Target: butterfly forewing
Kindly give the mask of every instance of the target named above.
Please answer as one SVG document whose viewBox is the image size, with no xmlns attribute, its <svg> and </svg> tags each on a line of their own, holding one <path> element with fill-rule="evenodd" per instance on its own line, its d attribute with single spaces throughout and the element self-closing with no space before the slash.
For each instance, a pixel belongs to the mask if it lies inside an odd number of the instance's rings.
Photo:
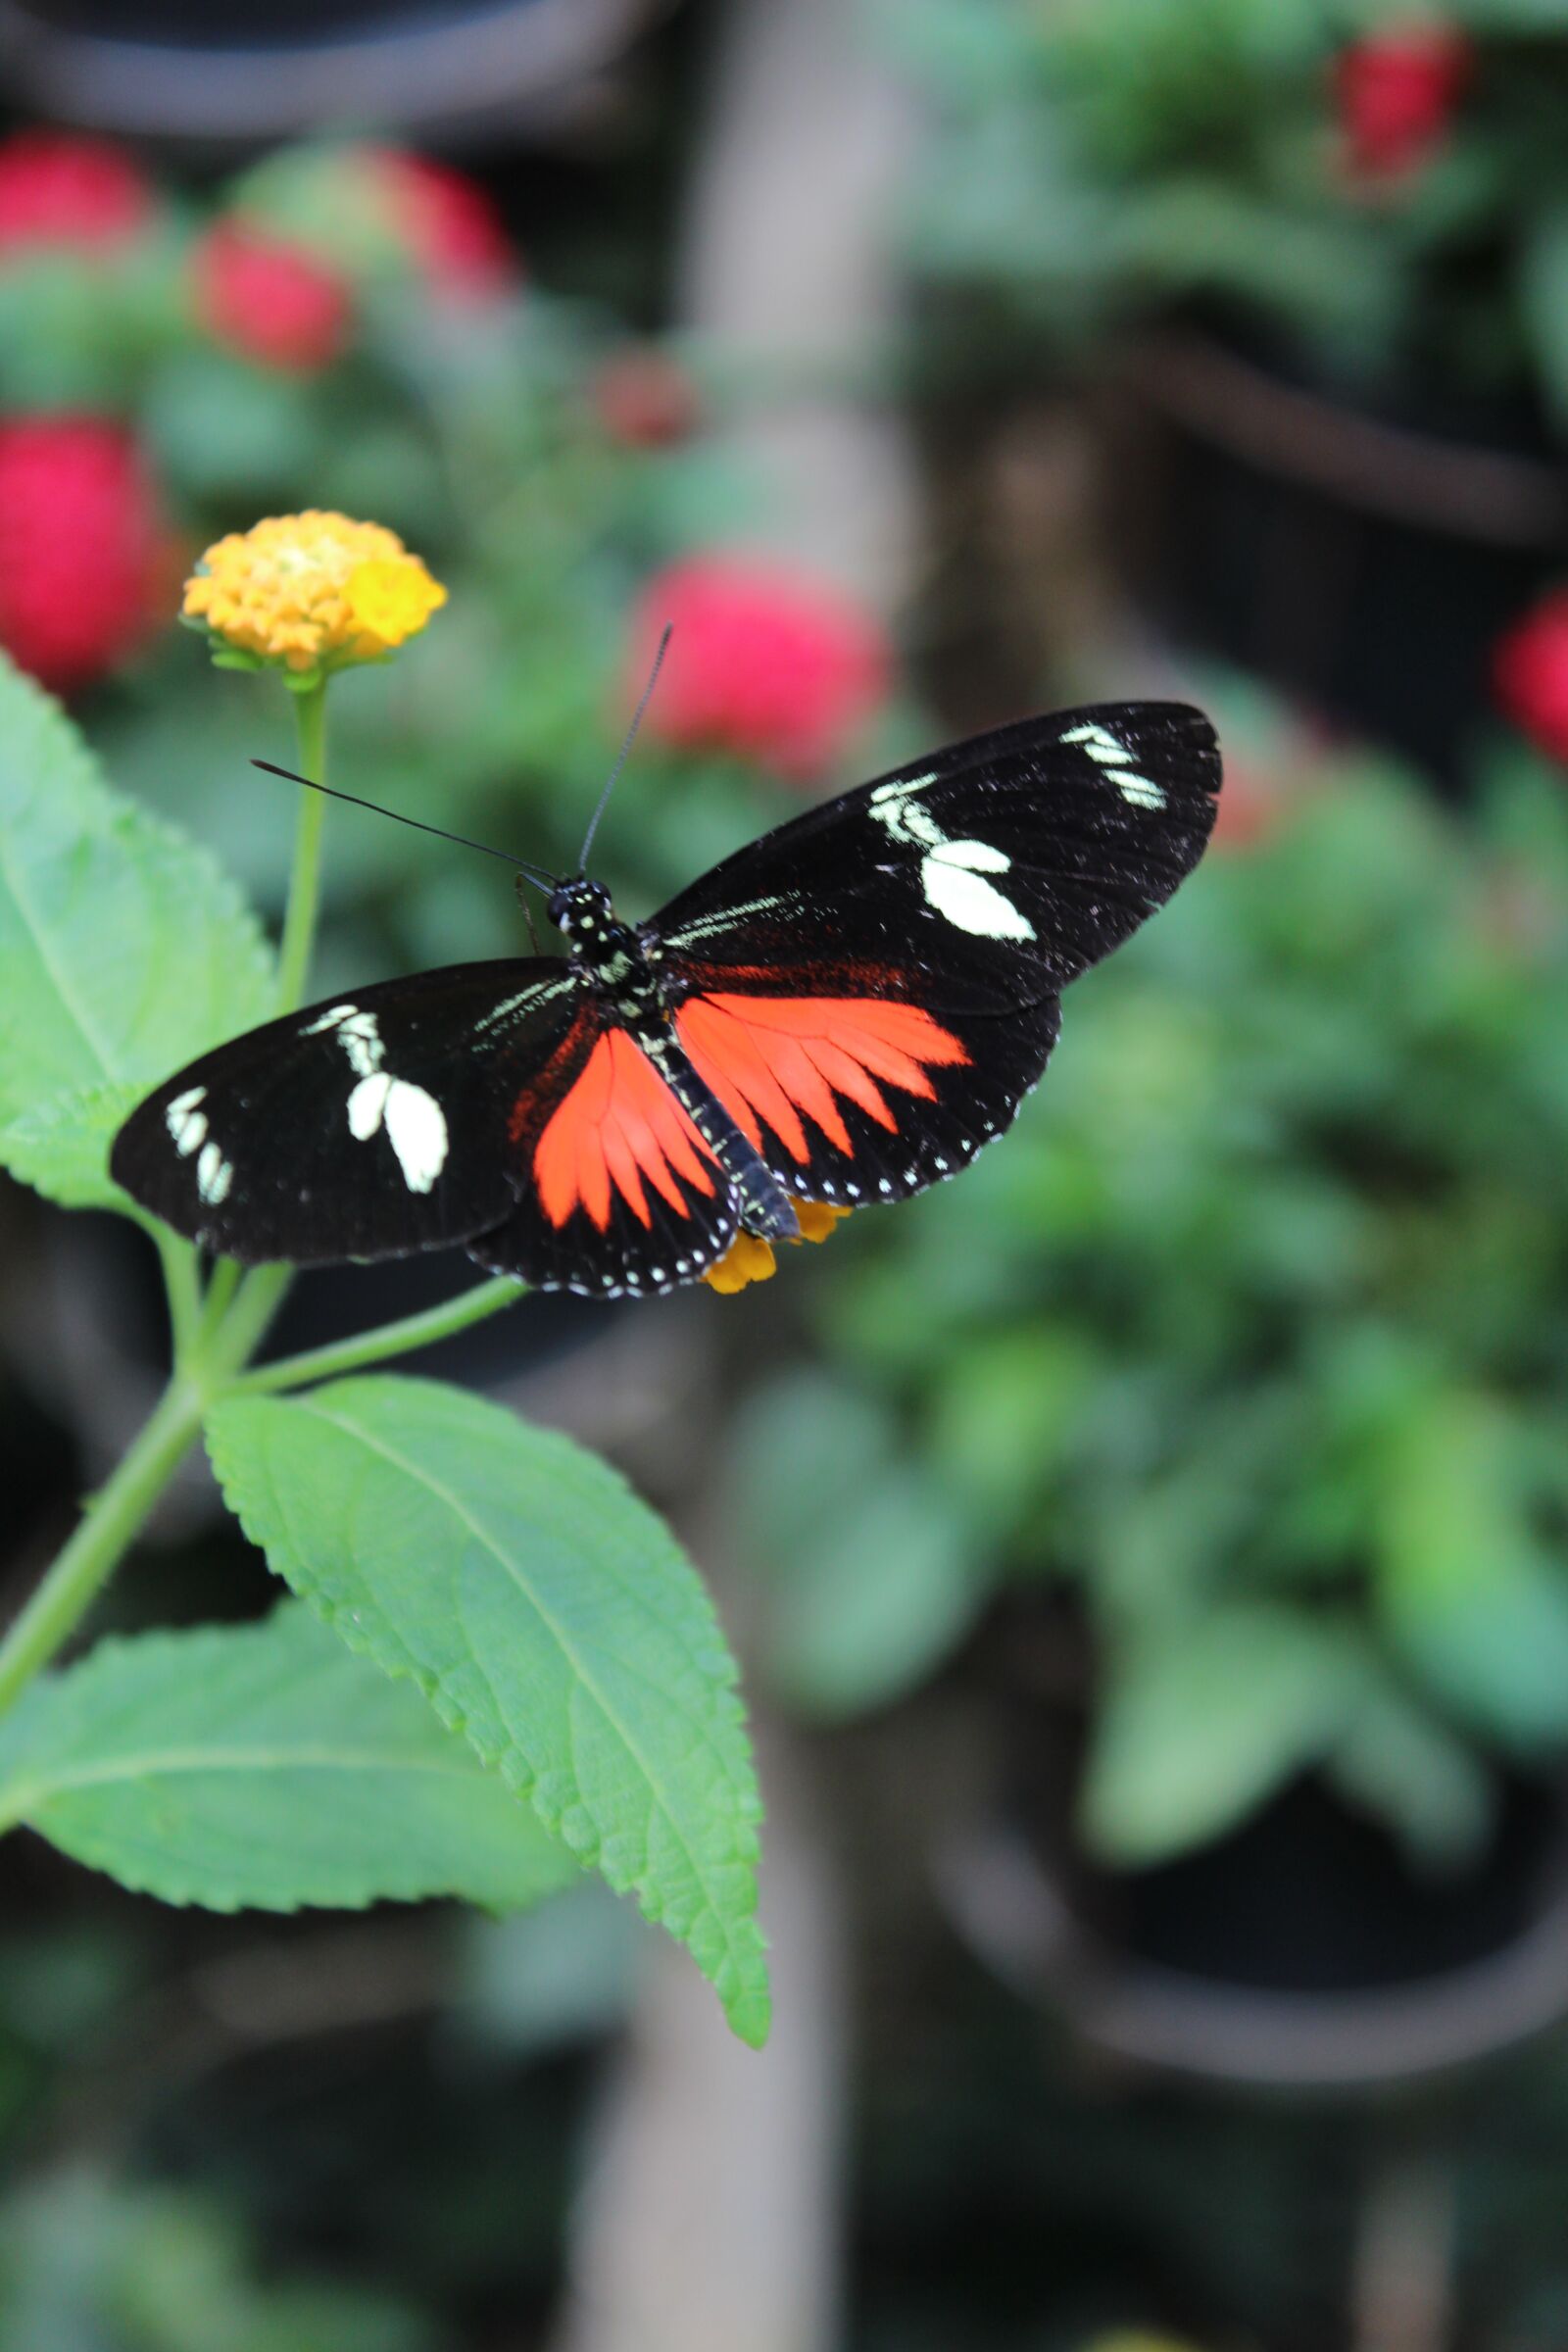
<svg viewBox="0 0 1568 2352">
<path fill-rule="evenodd" d="M 700 985 L 704 967 L 754 967 L 772 988 L 795 966 L 858 967 L 870 982 L 884 969 L 914 973 L 952 1008 L 1010 1010 L 1058 991 L 1129 936 L 1197 864 L 1212 827 L 1221 772 L 1213 730 L 1200 711 L 1181 704 L 1100 705 L 1012 724 L 914 761 L 804 815 L 736 853 L 680 894 L 647 929 L 681 987 Z"/>
<path fill-rule="evenodd" d="M 956 1172 L 1007 1124 L 1043 1070 L 1059 1029 L 1058 990 L 1126 938 L 1197 863 L 1212 826 L 1220 771 L 1212 728 L 1186 705 L 1097 706 L 1004 728 L 890 773 L 744 849 L 680 895 L 646 931 L 663 977 L 683 1049 L 781 1180 L 799 1195 L 848 1204 L 900 1198 Z"/>
<path fill-rule="evenodd" d="M 279 1019 L 216 1050 L 177 1074 L 140 1104 L 115 1141 L 111 1173 L 143 1204 L 206 1249 L 249 1262 L 282 1258 L 303 1263 L 402 1254 L 466 1240 L 507 1216 L 526 1172 L 511 1135 L 520 1096 L 533 1115 L 544 1097 L 564 1093 L 594 1042 L 582 1022 L 582 987 L 563 958 L 537 958 L 448 967 L 344 994 Z"/>
</svg>

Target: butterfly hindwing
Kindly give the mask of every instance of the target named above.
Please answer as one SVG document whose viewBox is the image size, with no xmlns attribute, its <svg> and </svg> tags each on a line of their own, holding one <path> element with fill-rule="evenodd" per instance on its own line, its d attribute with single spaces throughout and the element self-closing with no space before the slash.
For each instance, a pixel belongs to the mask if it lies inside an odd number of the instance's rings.
<svg viewBox="0 0 1568 2352">
<path fill-rule="evenodd" d="M 735 1235 L 737 1218 L 731 1192 L 713 1154 L 655 1062 L 626 1029 L 609 1023 L 600 1028 L 568 1090 L 541 1102 L 513 1140 L 523 1178 L 507 1220 L 468 1243 L 468 1254 L 491 1271 L 515 1273 L 539 1287 L 570 1290 L 601 1298 L 666 1292 L 697 1278 L 720 1257 Z"/>
<path fill-rule="evenodd" d="M 692 996 L 676 1014 L 676 1032 L 697 1073 L 726 1106 L 788 1194 L 850 1208 L 900 1200 L 960 1171 L 987 1143 L 1006 1128 L 1043 1070 L 1059 1028 L 1059 1003 L 1054 996 L 1012 1013 L 927 1014 L 920 1005 L 888 998 L 724 992 Z"/>
<path fill-rule="evenodd" d="M 405 1254 L 464 1241 L 506 1217 L 515 1197 L 522 1163 L 508 1135 L 520 1097 L 535 1116 L 542 1102 L 565 1091 L 594 1042 L 582 1019 L 583 989 L 563 958 L 535 958 L 456 965 L 349 992 L 265 1025 L 212 1052 L 166 1082 L 138 1107 L 117 1137 L 110 1166 L 116 1179 L 143 1204 L 206 1249 L 252 1263 L 282 1257 L 301 1263 Z"/>
<path fill-rule="evenodd" d="M 1099 706 L 1018 723 L 938 753 L 808 812 L 714 867 L 645 927 L 687 1054 L 782 1181 L 799 1195 L 845 1203 L 899 1199 L 956 1171 L 1007 1124 L 1043 1069 L 1058 1033 L 1058 990 L 1130 935 L 1198 861 L 1212 826 L 1220 771 L 1212 728 L 1186 705 Z"/>
</svg>

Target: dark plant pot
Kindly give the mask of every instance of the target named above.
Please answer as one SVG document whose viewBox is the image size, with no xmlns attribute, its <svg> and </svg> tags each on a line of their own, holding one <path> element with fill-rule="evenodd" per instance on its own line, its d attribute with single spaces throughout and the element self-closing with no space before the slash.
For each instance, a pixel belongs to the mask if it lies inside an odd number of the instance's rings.
<svg viewBox="0 0 1568 2352">
<path fill-rule="evenodd" d="M 1132 356 L 1108 413 L 1114 449 L 1107 469 L 1116 534 L 1135 592 L 1173 635 L 1261 675 L 1331 718 L 1414 758 L 1450 788 L 1464 775 L 1467 747 L 1491 711 L 1490 660 L 1497 635 L 1568 562 L 1568 466 L 1531 416 L 1431 396 L 1371 407 L 1206 328 L 1184 328 L 1146 345 Z"/>
<path fill-rule="evenodd" d="M 1024 1997 L 1062 2017 L 1085 2043 L 1121 2058 L 1206 2080 L 1346 2090 L 1409 2080 L 1493 2056 L 1568 2015 L 1568 1790 L 1548 1778 L 1510 1778 L 1488 1851 L 1465 1873 L 1439 1879 L 1413 1873 L 1388 1836 L 1307 1776 L 1225 1838 L 1157 1868 L 1116 1873 L 1091 1864 L 1069 1832 L 1083 1721 L 1075 1709 L 1034 1694 L 1018 1698 L 1001 1794 L 950 1839 L 937 1858 L 945 1907 L 973 1952 Z"/>
<path fill-rule="evenodd" d="M 466 128 L 504 122 L 509 130 L 571 117 L 595 77 L 670 0 L 284 0 L 266 12 L 215 9 L 196 0 L 0 0 L 0 44 L 10 97 L 47 116 L 126 135 L 219 143 L 268 140 L 352 126 Z"/>
</svg>

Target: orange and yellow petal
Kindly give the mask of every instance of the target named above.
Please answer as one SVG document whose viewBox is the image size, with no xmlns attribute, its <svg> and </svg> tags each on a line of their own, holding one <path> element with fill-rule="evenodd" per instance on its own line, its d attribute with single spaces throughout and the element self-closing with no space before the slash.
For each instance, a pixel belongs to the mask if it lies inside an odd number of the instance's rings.
<svg viewBox="0 0 1568 2352">
<path fill-rule="evenodd" d="M 244 532 L 230 533 L 208 547 L 184 588 L 182 613 L 225 649 L 304 674 L 379 658 L 418 632 L 446 600 L 446 590 L 392 530 L 330 511 L 309 510 L 297 514 L 265 518 Z"/>
<path fill-rule="evenodd" d="M 768 1279 L 777 1271 L 773 1247 L 754 1236 L 739 1232 L 726 1252 L 702 1278 L 722 1295 L 732 1295 L 757 1282 Z M 852 1212 L 844 1206 L 797 1199 L 792 1200 L 800 1226 L 798 1241 L 818 1244 L 826 1240 L 841 1220 Z"/>
<path fill-rule="evenodd" d="M 422 629 L 432 613 L 447 602 L 447 590 L 431 576 L 418 558 L 375 559 L 358 564 L 345 583 L 345 595 L 351 616 L 360 629 L 389 650 Z"/>
<path fill-rule="evenodd" d="M 742 1232 L 737 1235 L 724 1254 L 702 1278 L 720 1295 L 734 1295 L 753 1283 L 769 1279 L 776 1271 L 776 1259 L 772 1246 L 757 1237 Z"/>
</svg>

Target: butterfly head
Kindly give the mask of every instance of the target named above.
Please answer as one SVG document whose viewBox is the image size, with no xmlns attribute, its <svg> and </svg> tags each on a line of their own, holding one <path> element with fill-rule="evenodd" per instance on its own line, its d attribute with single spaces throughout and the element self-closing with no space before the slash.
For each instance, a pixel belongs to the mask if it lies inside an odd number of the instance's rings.
<svg viewBox="0 0 1568 2352">
<path fill-rule="evenodd" d="M 611 896 L 605 885 L 579 876 L 559 884 L 548 901 L 547 915 L 550 922 L 574 944 L 590 949 L 607 935 L 614 921 Z"/>
</svg>

